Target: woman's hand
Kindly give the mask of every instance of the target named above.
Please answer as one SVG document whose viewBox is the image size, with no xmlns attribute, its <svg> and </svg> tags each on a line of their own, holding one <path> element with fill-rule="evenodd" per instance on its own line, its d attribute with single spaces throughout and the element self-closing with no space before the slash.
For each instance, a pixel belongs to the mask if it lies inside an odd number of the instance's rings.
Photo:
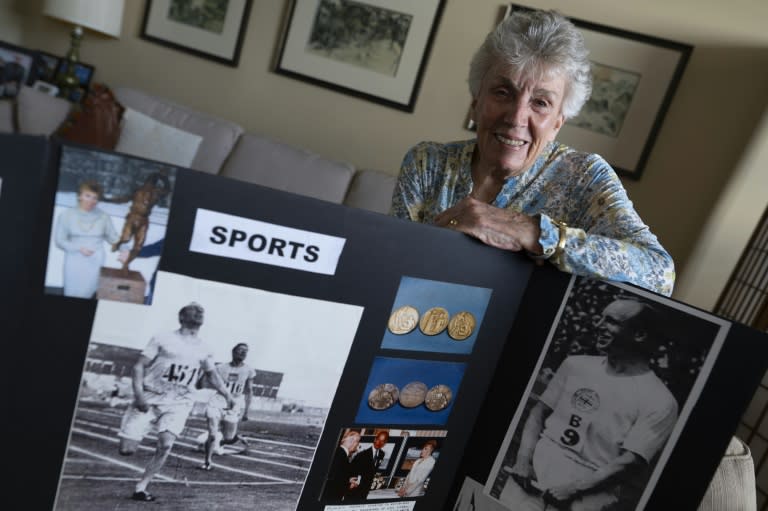
<svg viewBox="0 0 768 511">
<path fill-rule="evenodd" d="M 81 254 L 87 257 L 93 255 L 94 251 L 94 250 L 86 248 L 87 247 L 81 247 L 78 249 Z"/>
<path fill-rule="evenodd" d="M 506 250 L 515 251 L 525 250 L 539 256 L 542 252 L 542 248 L 538 241 L 540 234 L 539 224 L 536 218 L 511 210 L 498 208 L 467 196 L 452 207 L 442 212 L 435 217 L 435 225 L 454 229 L 476 238 L 488 245 Z"/>
</svg>

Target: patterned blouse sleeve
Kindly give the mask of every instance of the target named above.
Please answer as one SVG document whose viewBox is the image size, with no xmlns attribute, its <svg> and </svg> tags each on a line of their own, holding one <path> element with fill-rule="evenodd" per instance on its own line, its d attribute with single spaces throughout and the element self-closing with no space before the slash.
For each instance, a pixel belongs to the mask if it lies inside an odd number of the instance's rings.
<svg viewBox="0 0 768 511">
<path fill-rule="evenodd" d="M 663 295 L 671 295 L 674 283 L 675 273 L 673 260 L 635 210 L 615 172 L 602 158 L 598 158 L 591 163 L 591 172 L 585 173 L 589 180 L 582 189 L 584 194 L 579 203 L 587 205 L 582 210 L 572 212 L 571 218 L 563 219 L 568 225 L 565 229 L 565 241 L 562 251 L 553 255 L 550 259 L 555 266 L 564 271 L 614 281 L 627 282 Z M 546 233 L 554 228 L 550 218 L 542 215 L 543 238 L 549 237 L 559 240 L 559 234 Z"/>
<path fill-rule="evenodd" d="M 425 201 L 423 184 L 421 179 L 426 158 L 423 152 L 418 150 L 419 145 L 410 149 L 404 157 L 394 189 L 389 215 L 402 219 L 420 222 L 419 212 Z"/>
</svg>

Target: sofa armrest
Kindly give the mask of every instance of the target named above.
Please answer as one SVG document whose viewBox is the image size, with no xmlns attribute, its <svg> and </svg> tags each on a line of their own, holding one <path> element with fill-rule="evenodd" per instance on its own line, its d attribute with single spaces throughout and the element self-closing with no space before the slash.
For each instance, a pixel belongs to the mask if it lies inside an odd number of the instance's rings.
<svg viewBox="0 0 768 511">
<path fill-rule="evenodd" d="M 115 96 L 124 107 L 129 108 L 149 116 L 159 122 L 202 137 L 201 142 L 190 167 L 193 169 L 215 174 L 219 173 L 224 163 L 244 130 L 238 124 L 200 112 L 157 96 L 153 96 L 139 90 L 124 87 L 114 88 Z"/>
<path fill-rule="evenodd" d="M 365 169 L 367 170 L 359 170 L 354 177 L 344 201 L 345 205 L 352 207 L 388 214 L 390 207 L 392 195 L 396 180 L 396 176 L 379 171 Z"/>
<path fill-rule="evenodd" d="M 241 136 L 220 175 L 264 186 L 341 204 L 345 197 L 355 170 L 352 165 L 326 159 L 319 155 L 281 142 L 257 135 L 247 133 Z"/>
<path fill-rule="evenodd" d="M 732 437 L 727 449 L 700 505 L 697 511 L 756 511 L 756 485 L 753 459 L 749 447 L 736 437 Z"/>
</svg>

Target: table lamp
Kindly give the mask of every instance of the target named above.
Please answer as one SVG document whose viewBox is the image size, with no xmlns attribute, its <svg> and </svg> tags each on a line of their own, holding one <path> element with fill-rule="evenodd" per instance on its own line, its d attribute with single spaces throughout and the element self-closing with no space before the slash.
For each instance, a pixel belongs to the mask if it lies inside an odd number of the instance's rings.
<svg viewBox="0 0 768 511">
<path fill-rule="evenodd" d="M 43 11 L 45 15 L 74 25 L 71 35 L 71 45 L 56 77 L 56 83 L 61 89 L 65 97 L 79 86 L 79 81 L 75 74 L 75 69 L 79 59 L 79 50 L 84 28 L 116 38 L 120 37 L 124 0 L 45 0 Z"/>
</svg>

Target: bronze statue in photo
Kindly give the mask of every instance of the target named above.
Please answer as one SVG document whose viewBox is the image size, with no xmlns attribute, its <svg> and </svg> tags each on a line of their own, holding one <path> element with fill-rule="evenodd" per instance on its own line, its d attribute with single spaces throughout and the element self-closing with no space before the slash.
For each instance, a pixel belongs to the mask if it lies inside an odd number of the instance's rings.
<svg viewBox="0 0 768 511">
<path fill-rule="evenodd" d="M 148 176 L 144 183 L 129 196 L 108 199 L 109 202 L 118 203 L 133 201 L 125 220 L 120 239 L 112 245 L 112 252 L 119 250 L 120 245 L 133 239 L 133 244 L 128 256 L 123 263 L 122 269 L 126 272 L 131 261 L 137 257 L 144 244 L 149 224 L 149 217 L 153 207 L 172 191 L 167 169 L 163 169 Z"/>
</svg>

